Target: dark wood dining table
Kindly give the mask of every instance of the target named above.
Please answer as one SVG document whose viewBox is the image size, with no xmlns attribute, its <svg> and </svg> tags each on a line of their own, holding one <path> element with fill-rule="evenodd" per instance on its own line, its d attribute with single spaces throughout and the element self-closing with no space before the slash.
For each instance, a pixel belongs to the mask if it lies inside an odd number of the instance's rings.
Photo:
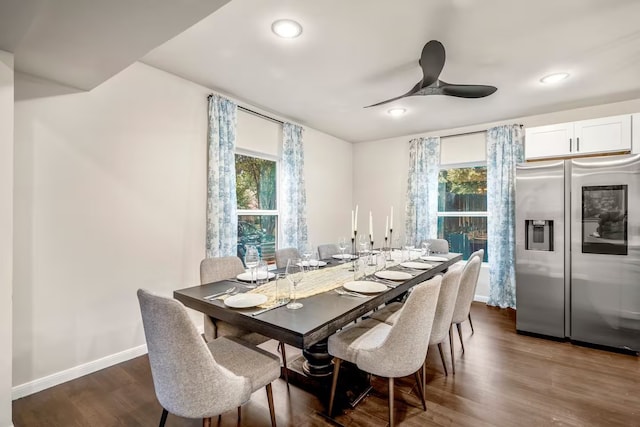
<svg viewBox="0 0 640 427">
<path fill-rule="evenodd" d="M 224 291 L 234 286 L 242 292 L 250 290 L 234 279 L 226 280 L 187 288 L 174 291 L 174 297 L 188 307 L 247 330 L 256 332 L 273 339 L 301 349 L 306 359 L 304 372 L 308 375 L 321 377 L 331 374 L 331 359 L 326 350 L 327 338 L 337 331 L 382 305 L 401 296 L 412 287 L 444 271 L 462 259 L 462 255 L 456 253 L 436 254 L 448 260 L 441 262 L 428 262 L 434 266 L 424 271 L 414 272 L 415 276 L 380 293 L 369 295 L 365 298 L 340 295 L 332 290 L 302 299 L 303 307 L 294 311 L 283 306 L 257 314 L 258 308 L 236 309 L 226 307 L 223 301 L 217 299 L 207 300 L 205 296 Z M 331 268 L 337 265 L 345 265 L 332 258 L 324 268 Z"/>
</svg>

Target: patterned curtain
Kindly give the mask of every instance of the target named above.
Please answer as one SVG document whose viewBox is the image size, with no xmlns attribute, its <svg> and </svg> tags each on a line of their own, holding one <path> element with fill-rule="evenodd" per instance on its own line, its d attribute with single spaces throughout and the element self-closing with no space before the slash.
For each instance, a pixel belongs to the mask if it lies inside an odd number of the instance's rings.
<svg viewBox="0 0 640 427">
<path fill-rule="evenodd" d="M 237 105 L 231 101 L 217 95 L 211 95 L 209 99 L 208 154 L 207 205 L 206 257 L 232 256 L 237 254 L 237 209 L 235 159 L 237 112 Z"/>
<path fill-rule="evenodd" d="M 308 234 L 306 216 L 306 196 L 304 171 L 303 127 L 284 122 L 283 127 L 283 148 L 281 170 L 281 205 L 280 209 L 281 239 L 279 247 L 293 247 L 303 250 L 308 242 Z"/>
<path fill-rule="evenodd" d="M 523 133 L 520 125 L 507 125 L 492 128 L 487 131 L 487 183 L 488 223 L 488 257 L 490 276 L 490 293 L 487 305 L 516 308 L 515 279 L 515 188 L 516 164 L 524 161 L 523 140 Z"/>
<path fill-rule="evenodd" d="M 440 137 L 430 137 L 428 138 L 418 138 L 410 141 L 410 159 L 407 192 L 405 235 L 407 240 L 418 244 L 425 239 L 437 237 L 438 182 L 440 155 Z"/>
</svg>

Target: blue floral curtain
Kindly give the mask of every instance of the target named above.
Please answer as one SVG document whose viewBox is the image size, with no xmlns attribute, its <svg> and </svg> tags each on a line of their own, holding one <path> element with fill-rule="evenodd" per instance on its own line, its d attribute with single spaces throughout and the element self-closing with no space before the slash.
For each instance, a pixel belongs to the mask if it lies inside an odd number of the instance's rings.
<svg viewBox="0 0 640 427">
<path fill-rule="evenodd" d="M 237 112 L 237 105 L 231 101 L 217 95 L 211 95 L 209 99 L 208 154 L 207 200 L 206 257 L 232 256 L 237 254 L 237 209 L 235 159 Z"/>
<path fill-rule="evenodd" d="M 428 138 L 418 138 L 410 141 L 410 157 L 407 194 L 405 234 L 407 240 L 419 244 L 421 240 L 437 237 L 438 182 L 440 155 L 440 137 L 430 137 Z"/>
<path fill-rule="evenodd" d="M 293 247 L 303 250 L 308 242 L 308 234 L 306 216 L 306 196 L 304 171 L 303 127 L 289 123 L 283 123 L 283 148 L 281 170 L 281 201 L 280 212 L 281 240 L 279 246 L 284 248 Z"/>
<path fill-rule="evenodd" d="M 523 133 L 520 125 L 507 125 L 492 128 L 487 131 L 487 183 L 488 223 L 488 257 L 490 276 L 490 294 L 487 304 L 504 308 L 516 308 L 515 279 L 515 188 L 516 164 L 524 161 L 523 140 Z"/>
</svg>

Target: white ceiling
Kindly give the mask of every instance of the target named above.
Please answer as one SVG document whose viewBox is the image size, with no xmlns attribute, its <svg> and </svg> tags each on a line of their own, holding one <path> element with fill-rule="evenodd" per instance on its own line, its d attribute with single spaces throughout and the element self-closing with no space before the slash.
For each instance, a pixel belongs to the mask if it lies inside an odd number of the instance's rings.
<svg viewBox="0 0 640 427">
<path fill-rule="evenodd" d="M 235 0 L 211 0 L 2 0 L 0 7 L 0 48 L 14 53 L 16 70 L 88 91 L 137 60 L 202 84 L 255 107 L 353 142 L 371 140 L 460 127 L 640 97 L 640 0 Z M 432 39 L 442 41 L 448 57 L 440 78 L 451 83 L 487 84 L 499 87 L 495 94 L 483 99 L 466 99 L 442 96 L 413 97 L 368 110 L 362 107 L 406 92 L 422 77 L 417 61 L 424 43 Z M 293 40 L 278 39 L 269 31 L 273 20 L 286 17 L 296 19 L 305 27 L 302 36 Z M 569 71 L 573 76 L 562 84 L 552 87 L 539 84 L 541 76 L 557 71 Z M 405 117 L 393 118 L 385 113 L 393 105 L 401 105 L 409 109 Z"/>
<path fill-rule="evenodd" d="M 143 62 L 220 91 L 232 97 L 349 141 L 356 142 L 458 127 L 640 97 L 640 1 L 635 0 L 333 0 L 233 0 L 210 16 L 143 57 Z M 394 103 L 367 109 L 362 107 L 405 93 L 422 77 L 417 60 L 424 44 L 431 39 L 440 40 L 446 48 L 447 59 L 440 78 L 451 83 L 487 84 L 499 87 L 494 95 L 480 99 L 466 99 L 443 96 L 411 97 Z M 279 18 L 294 18 L 305 27 L 302 36 L 293 40 L 278 39 L 270 31 L 271 22 Z M 571 79 L 553 87 L 540 85 L 539 79 L 547 73 L 565 71 L 572 73 Z M 409 112 L 401 118 L 393 118 L 385 113 L 393 105 L 405 106 Z"/>
<path fill-rule="evenodd" d="M 150 50 L 173 37 L 216 10 L 230 0 L 192 0 L 186 1 L 159 0 L 0 0 L 0 49 L 14 53 L 14 68 L 21 72 L 56 82 L 66 86 L 83 90 L 90 90 L 130 65 Z"/>
</svg>

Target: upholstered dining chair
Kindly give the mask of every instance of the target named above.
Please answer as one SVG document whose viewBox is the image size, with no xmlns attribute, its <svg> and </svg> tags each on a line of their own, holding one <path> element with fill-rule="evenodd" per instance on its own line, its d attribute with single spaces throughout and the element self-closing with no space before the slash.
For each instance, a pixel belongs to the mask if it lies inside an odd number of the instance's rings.
<svg viewBox="0 0 640 427">
<path fill-rule="evenodd" d="M 328 413 L 331 417 L 340 367 L 343 360 L 356 364 L 359 369 L 377 376 L 387 377 L 389 381 L 389 424 L 394 426 L 394 378 L 415 375 L 423 407 L 426 412 L 426 404 L 421 376 L 424 378 L 426 372 L 424 366 L 442 278 L 437 276 L 414 287 L 396 321 L 391 325 L 372 319 L 366 319 L 341 330 L 328 338 L 328 351 L 334 358 L 334 366 Z"/>
<path fill-rule="evenodd" d="M 292 248 L 288 248 L 278 249 L 275 253 L 276 263 L 276 267 L 279 269 L 287 267 L 287 261 L 290 259 L 301 258 L 300 254 L 297 248 L 290 247 Z"/>
<path fill-rule="evenodd" d="M 206 258 L 201 261 L 200 268 L 200 273 L 201 285 L 232 278 L 245 271 L 242 261 L 236 256 L 226 256 L 228 257 Z M 258 345 L 270 340 L 270 338 L 255 332 L 249 331 L 223 321 L 204 314 L 204 338 L 208 342 L 222 336 L 232 336 L 237 337 L 251 344 Z M 284 370 L 285 379 L 288 384 L 288 374 L 286 353 L 284 343 L 280 342 L 278 348 L 281 353 Z"/>
<path fill-rule="evenodd" d="M 250 400 L 252 392 L 266 386 L 272 427 L 276 424 L 271 383 L 280 376 L 280 364 L 276 356 L 235 338 L 223 337 L 206 343 L 201 339 L 184 306 L 177 300 L 156 295 L 140 288 L 137 293 L 139 301 L 154 386 L 157 398 L 163 409 L 159 427 L 164 426 L 169 412 L 185 418 L 202 418 L 204 427 L 211 426 L 211 418 L 237 407 L 240 415 L 240 406 Z"/>
<path fill-rule="evenodd" d="M 449 242 L 444 239 L 426 239 L 421 242 L 421 247 L 423 243 L 429 243 L 429 249 L 431 253 L 439 253 L 444 254 L 449 253 Z"/>
<path fill-rule="evenodd" d="M 452 373 L 455 373 L 455 368 L 451 342 L 452 336 L 451 321 L 459 288 L 462 269 L 460 265 L 454 265 L 448 269 L 443 276 L 430 338 L 429 345 L 437 345 L 442 363 L 445 375 L 449 375 L 442 347 L 442 345 L 449 336 L 451 355 Z M 390 324 L 394 324 L 400 314 L 403 304 L 399 303 L 392 303 L 373 313 L 370 317 L 376 320 Z M 423 381 L 423 388 L 426 384 Z"/>
<path fill-rule="evenodd" d="M 242 261 L 236 256 L 206 258 L 201 261 L 200 268 L 200 279 L 202 285 L 227 279 L 234 278 L 245 271 Z M 230 335 L 235 336 L 255 345 L 261 344 L 269 340 L 269 338 L 257 333 L 242 329 L 221 320 L 215 319 L 205 314 L 204 317 L 204 336 L 206 341 L 211 341 L 218 337 Z"/>
<path fill-rule="evenodd" d="M 323 245 L 318 245 L 318 250 L 319 258 L 322 259 L 327 259 L 332 257 L 333 255 L 340 254 L 340 251 L 337 245 L 338 244 L 321 244 Z"/>
<path fill-rule="evenodd" d="M 475 295 L 481 264 L 484 254 L 482 249 L 471 254 L 462 272 L 459 289 L 452 318 L 451 328 L 456 325 L 463 353 L 465 352 L 462 334 L 461 323 L 469 319 L 473 334 L 473 327 L 471 322 L 470 307 Z M 453 340 L 451 340 L 451 349 L 453 353 Z"/>
</svg>

